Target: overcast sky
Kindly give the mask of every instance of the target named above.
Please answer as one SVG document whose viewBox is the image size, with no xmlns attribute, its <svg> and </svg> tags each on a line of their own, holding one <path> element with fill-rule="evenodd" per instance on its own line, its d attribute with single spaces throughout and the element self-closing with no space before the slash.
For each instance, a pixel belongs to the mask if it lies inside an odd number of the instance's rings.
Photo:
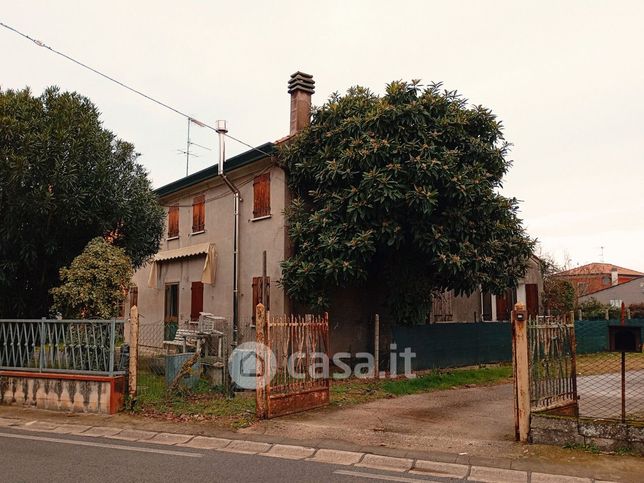
<svg viewBox="0 0 644 483">
<path fill-rule="evenodd" d="M 514 164 L 506 178 L 504 193 L 521 199 L 521 213 L 530 234 L 540 240 L 543 250 L 563 261 L 567 254 L 575 265 L 600 260 L 603 245 L 605 261 L 644 271 L 644 94 L 644 2 L 610 1 L 521 2 L 341 1 L 308 2 L 298 1 L 120 1 L 2 1 L 0 20 L 207 123 L 226 118 L 231 134 L 255 146 L 288 134 L 289 100 L 286 87 L 290 74 L 298 70 L 313 74 L 317 85 L 313 103 L 322 104 L 329 94 L 359 83 L 379 93 L 390 80 L 420 78 L 425 82 L 442 81 L 447 89 L 457 89 L 472 102 L 490 107 L 503 121 Z M 6 30 L 0 28 L 0 50 L 3 59 L 0 86 L 4 89 L 28 86 L 38 95 L 46 86 L 55 85 L 87 95 L 100 108 L 105 126 L 134 144 L 157 187 L 185 175 L 185 157 L 176 151 L 186 147 L 186 120 Z M 216 161 L 216 134 L 203 128 L 193 128 L 192 141 L 213 148 L 212 152 L 194 148 L 191 173 Z M 247 149 L 229 142 L 227 149 L 231 155 Z"/>
</svg>

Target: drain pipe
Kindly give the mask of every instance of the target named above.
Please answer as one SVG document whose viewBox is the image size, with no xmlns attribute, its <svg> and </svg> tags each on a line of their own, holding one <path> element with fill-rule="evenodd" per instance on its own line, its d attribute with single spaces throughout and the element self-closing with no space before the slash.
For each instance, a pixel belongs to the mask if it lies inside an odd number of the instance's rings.
<svg viewBox="0 0 644 483">
<path fill-rule="evenodd" d="M 233 338 L 232 343 L 233 349 L 238 346 L 239 324 L 239 226 L 240 204 L 243 201 L 239 190 L 231 180 L 226 175 L 224 171 L 225 153 L 225 134 L 228 132 L 225 120 L 218 120 L 216 124 L 216 131 L 219 137 L 219 158 L 218 173 L 224 182 L 233 193 L 234 208 L 233 249 Z"/>
</svg>

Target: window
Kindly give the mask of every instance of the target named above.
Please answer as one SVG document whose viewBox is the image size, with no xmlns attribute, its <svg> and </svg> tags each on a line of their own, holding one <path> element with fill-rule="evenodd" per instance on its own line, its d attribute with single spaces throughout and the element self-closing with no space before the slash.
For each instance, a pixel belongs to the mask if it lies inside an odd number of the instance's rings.
<svg viewBox="0 0 644 483">
<path fill-rule="evenodd" d="M 201 195 L 194 198 L 192 208 L 193 215 L 192 232 L 194 233 L 201 232 L 205 230 L 205 195 Z"/>
<path fill-rule="evenodd" d="M 602 279 L 602 284 L 603 286 L 607 286 L 611 285 L 611 277 L 609 276 L 603 276 Z"/>
<path fill-rule="evenodd" d="M 168 210 L 168 238 L 179 237 L 179 206 L 171 206 Z"/>
<path fill-rule="evenodd" d="M 138 287 L 133 285 L 130 289 L 129 296 L 130 304 L 130 308 L 134 306 L 138 306 Z"/>
<path fill-rule="evenodd" d="M 437 294 L 432 297 L 432 322 L 447 322 L 452 321 L 453 315 L 453 291 L 447 291 L 440 294 Z"/>
<path fill-rule="evenodd" d="M 254 187 L 254 205 L 253 216 L 257 218 L 271 215 L 270 214 L 270 173 L 264 173 L 254 178 L 253 189 Z"/>
<path fill-rule="evenodd" d="M 201 312 L 203 312 L 203 304 L 204 284 L 199 281 L 195 282 L 192 282 L 191 289 L 191 320 L 194 321 L 198 320 Z"/>
<path fill-rule="evenodd" d="M 176 284 L 166 284 L 165 289 L 165 300 L 164 321 L 167 323 L 178 323 L 178 306 L 179 302 L 178 293 L 179 285 L 175 283 Z"/>
<path fill-rule="evenodd" d="M 609 303 L 611 307 L 616 308 L 621 308 L 622 302 L 622 300 L 620 299 L 611 299 Z"/>
<path fill-rule="evenodd" d="M 256 306 L 263 301 L 262 292 L 262 277 L 254 277 L 252 280 L 252 324 L 255 325 L 255 320 Z M 268 311 L 270 308 L 270 277 L 266 277 L 264 285 L 266 290 L 266 298 L 265 309 Z"/>
</svg>

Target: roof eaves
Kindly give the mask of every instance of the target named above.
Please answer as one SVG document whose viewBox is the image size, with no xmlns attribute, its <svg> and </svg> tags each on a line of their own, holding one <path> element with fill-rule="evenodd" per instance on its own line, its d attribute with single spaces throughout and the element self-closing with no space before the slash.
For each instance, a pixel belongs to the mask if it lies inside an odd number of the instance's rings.
<svg viewBox="0 0 644 483">
<path fill-rule="evenodd" d="M 155 194 L 160 197 L 166 196 L 181 190 L 195 185 L 203 181 L 214 178 L 218 175 L 218 166 L 214 165 L 160 187 L 154 190 Z M 224 163 L 228 172 L 267 157 L 264 153 L 271 155 L 275 152 L 275 144 L 271 142 L 267 142 L 255 148 L 251 149 L 231 158 Z"/>
</svg>

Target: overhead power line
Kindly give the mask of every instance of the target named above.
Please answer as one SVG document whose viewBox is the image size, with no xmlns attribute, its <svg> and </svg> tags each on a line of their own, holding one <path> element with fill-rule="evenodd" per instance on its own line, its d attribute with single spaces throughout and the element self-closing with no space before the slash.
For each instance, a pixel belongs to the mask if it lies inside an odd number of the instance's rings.
<svg viewBox="0 0 644 483">
<path fill-rule="evenodd" d="M 210 129 L 216 132 L 216 128 L 185 113 L 178 109 L 173 107 L 122 82 L 113 77 L 106 74 L 82 62 L 77 60 L 70 56 L 47 45 L 39 40 L 32 37 L 0 21 L 1 26 L 15 33 L 32 42 L 38 46 L 46 49 L 53 53 L 62 57 L 116 84 L 165 108 L 199 125 Z M 270 157 L 270 154 L 237 138 L 226 133 L 225 136 L 239 143 Z"/>
</svg>

